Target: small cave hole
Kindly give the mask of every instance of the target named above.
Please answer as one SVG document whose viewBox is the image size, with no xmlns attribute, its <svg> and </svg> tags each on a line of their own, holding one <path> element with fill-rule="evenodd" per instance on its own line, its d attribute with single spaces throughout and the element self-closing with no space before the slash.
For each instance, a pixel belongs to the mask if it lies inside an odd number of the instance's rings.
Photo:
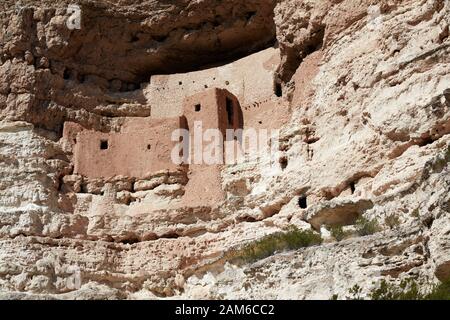
<svg viewBox="0 0 450 320">
<path fill-rule="evenodd" d="M 419 146 L 422 147 L 426 146 L 433 143 L 435 140 L 430 136 L 428 136 L 428 137 L 420 139 L 418 143 Z"/>
<path fill-rule="evenodd" d="M 64 183 L 64 179 L 63 181 L 64 175 L 62 175 L 58 177 L 58 180 L 57 191 L 61 192 L 60 191 L 62 190 Z M 38 190 L 35 191 L 38 192 Z"/>
<path fill-rule="evenodd" d="M 246 15 L 246 20 L 248 21 L 253 18 L 256 14 L 256 11 L 249 11 L 251 12 L 247 12 Z"/>
<path fill-rule="evenodd" d="M 307 207 L 307 197 L 305 196 L 300 196 L 298 200 L 298 204 L 301 209 L 306 209 Z"/>
<path fill-rule="evenodd" d="M 286 168 L 288 165 L 288 159 L 285 157 L 281 157 L 283 158 L 280 158 L 279 162 L 282 170 L 286 169 Z"/>
<path fill-rule="evenodd" d="M 132 43 L 137 42 L 140 40 L 138 36 L 136 35 L 134 35 L 131 37 L 131 41 Z"/>
<path fill-rule="evenodd" d="M 169 239 L 175 239 L 179 237 L 179 235 L 177 233 L 173 232 L 169 232 L 167 233 L 162 235 L 160 238 Z"/>
<path fill-rule="evenodd" d="M 147 146 L 147 150 L 151 150 L 151 144 L 148 144 Z"/>
<path fill-rule="evenodd" d="M 350 185 L 351 193 L 354 194 L 355 190 L 355 182 L 351 182 Z"/>
<path fill-rule="evenodd" d="M 262 124 L 262 121 L 258 121 L 259 124 Z"/>
<path fill-rule="evenodd" d="M 225 84 L 228 85 L 231 83 L 229 81 L 225 81 Z"/>
<path fill-rule="evenodd" d="M 200 112 L 201 110 L 201 104 L 196 104 L 195 107 L 195 112 Z"/>
<path fill-rule="evenodd" d="M 101 140 L 100 143 L 100 149 L 103 150 L 107 150 L 109 146 L 108 145 L 108 140 Z"/>
<path fill-rule="evenodd" d="M 134 236 L 129 237 L 131 238 L 124 239 L 119 241 L 120 243 L 130 245 L 135 244 L 139 242 L 140 242 L 140 240 L 136 235 L 136 237 Z"/>
<path fill-rule="evenodd" d="M 325 33 L 325 29 L 326 28 L 322 27 L 315 32 L 314 32 L 310 38 L 310 43 L 306 46 L 305 50 L 305 54 L 308 55 L 316 51 L 321 49 L 323 45 L 323 42 Z"/>
<path fill-rule="evenodd" d="M 181 86 L 183 84 L 182 81 L 180 81 L 177 83 Z"/>
<path fill-rule="evenodd" d="M 275 92 L 274 92 L 277 97 L 282 97 L 282 87 L 281 83 L 277 82 L 275 84 Z"/>
<path fill-rule="evenodd" d="M 244 216 L 239 218 L 238 217 L 239 222 L 257 222 L 257 219 L 253 217 L 249 216 Z"/>
<path fill-rule="evenodd" d="M 133 91 L 138 90 L 136 89 L 140 87 L 141 86 L 134 83 L 128 83 L 128 85 L 126 87 L 126 91 Z"/>
<path fill-rule="evenodd" d="M 152 37 L 153 39 L 154 40 L 158 42 L 163 42 L 169 37 L 167 36 L 162 35 L 157 35 Z"/>
<path fill-rule="evenodd" d="M 70 70 L 66 68 L 64 71 L 63 77 L 65 80 L 69 80 L 71 76 L 71 74 Z"/>
<path fill-rule="evenodd" d="M 218 15 L 216 15 L 212 23 L 214 27 L 217 27 L 221 25 L 221 22 L 222 18 Z"/>
</svg>

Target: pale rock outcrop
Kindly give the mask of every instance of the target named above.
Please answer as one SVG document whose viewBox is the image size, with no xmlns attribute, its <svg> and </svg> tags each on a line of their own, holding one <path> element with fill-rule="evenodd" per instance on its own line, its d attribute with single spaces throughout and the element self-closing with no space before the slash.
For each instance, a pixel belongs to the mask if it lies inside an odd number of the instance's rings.
<svg viewBox="0 0 450 320">
<path fill-rule="evenodd" d="M 348 298 L 351 286 L 360 285 L 363 298 L 383 279 L 395 283 L 410 277 L 422 284 L 446 280 L 450 274 L 449 228 L 450 90 L 449 32 L 450 2 L 434 0 L 374 1 L 269 1 L 176 1 L 167 6 L 157 1 L 123 4 L 119 1 L 82 1 L 85 23 L 81 31 L 69 31 L 65 25 L 67 1 L 24 1 L 20 8 L 11 1 L 1 2 L 0 24 L 0 299 L 72 299 L 243 298 L 311 299 Z M 280 79 L 283 83 L 283 97 L 272 103 L 290 108 L 292 117 L 280 130 L 278 152 L 256 154 L 247 162 L 222 166 L 219 174 L 225 199 L 215 204 L 189 206 L 181 201 L 189 183 L 189 172 L 162 172 L 137 180 L 131 177 L 91 179 L 73 174 L 71 145 L 62 138 L 62 123 L 70 121 L 101 132 L 118 131 L 127 117 L 146 117 L 152 113 L 142 89 L 156 71 L 181 72 L 202 67 L 198 61 L 221 63 L 273 45 L 276 37 L 281 52 Z M 353 224 L 359 216 L 379 221 L 380 231 L 366 237 L 354 236 L 339 242 L 328 237 L 323 244 L 281 253 L 254 263 L 231 265 L 227 260 L 229 251 L 294 225 L 302 229 L 323 229 L 327 225 Z"/>
</svg>

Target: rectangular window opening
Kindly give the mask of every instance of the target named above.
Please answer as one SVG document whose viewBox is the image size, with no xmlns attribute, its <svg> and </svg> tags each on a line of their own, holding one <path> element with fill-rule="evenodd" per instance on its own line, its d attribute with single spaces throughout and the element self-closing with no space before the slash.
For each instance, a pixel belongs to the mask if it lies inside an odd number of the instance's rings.
<svg viewBox="0 0 450 320">
<path fill-rule="evenodd" d="M 195 107 L 195 112 L 200 112 L 201 110 L 201 104 L 196 104 Z"/>
<path fill-rule="evenodd" d="M 108 140 L 101 140 L 100 143 L 100 149 L 103 150 L 107 150 L 108 148 Z"/>
</svg>

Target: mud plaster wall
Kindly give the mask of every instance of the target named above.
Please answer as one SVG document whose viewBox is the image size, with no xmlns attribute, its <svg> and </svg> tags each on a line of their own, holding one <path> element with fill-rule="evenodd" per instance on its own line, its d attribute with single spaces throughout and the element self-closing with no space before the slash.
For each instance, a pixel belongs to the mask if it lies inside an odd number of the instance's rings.
<svg viewBox="0 0 450 320">
<path fill-rule="evenodd" d="M 184 117 L 177 117 L 164 119 L 136 118 L 127 118 L 120 133 L 105 133 L 88 130 L 83 130 L 77 134 L 74 150 L 74 173 L 93 178 L 106 178 L 120 175 L 139 178 L 143 178 L 152 173 L 162 170 L 174 170 L 179 167 L 171 161 L 171 152 L 178 142 L 171 141 L 173 131 L 180 128 L 186 128 L 186 121 Z"/>
<path fill-rule="evenodd" d="M 194 122 L 197 121 L 201 121 L 204 129 L 215 128 L 219 129 L 224 135 L 226 129 L 235 129 L 242 128 L 242 121 L 243 123 L 242 113 L 238 99 L 227 90 L 214 88 L 187 98 L 185 100 L 183 104 L 183 115 L 186 117 L 189 129 L 193 128 Z M 231 123 L 228 121 L 227 98 L 233 106 Z"/>
<path fill-rule="evenodd" d="M 145 90 L 145 94 L 152 108 L 152 117 L 159 118 L 174 116 L 181 116 L 183 103 L 185 98 L 213 87 L 221 88 L 225 88 L 237 97 L 242 105 L 250 104 L 256 101 L 262 101 L 270 97 L 274 96 L 274 84 L 275 72 L 280 62 L 280 54 L 278 49 L 273 48 L 269 48 L 244 58 L 223 66 L 187 73 L 168 75 L 155 75 L 151 77 L 150 83 Z"/>
<path fill-rule="evenodd" d="M 207 141 L 206 132 L 207 129 L 219 129 L 223 138 L 223 141 L 216 139 L 213 141 L 217 142 L 216 147 L 219 152 L 224 156 L 224 141 L 227 139 L 226 134 L 226 129 L 238 129 L 243 128 L 243 117 L 239 102 L 235 96 L 225 89 L 219 89 L 215 88 L 194 95 L 185 99 L 183 109 L 184 116 L 186 117 L 188 126 L 190 133 L 190 141 L 194 142 L 196 134 L 196 132 L 200 132 L 204 135 L 203 152 L 207 146 L 211 147 L 211 141 Z M 195 161 L 198 165 L 200 160 L 197 155 L 196 157 L 191 159 Z M 193 157 L 194 147 L 192 142 L 190 151 L 192 157 Z M 229 139 L 234 139 L 232 135 Z"/>
<path fill-rule="evenodd" d="M 212 128 L 221 130 L 221 134 L 225 134 L 226 129 L 238 129 L 243 127 L 243 117 L 241 108 L 238 99 L 232 94 L 228 90 L 215 88 L 196 94 L 185 99 L 183 105 L 183 113 L 186 117 L 190 133 L 191 142 L 194 134 L 194 122 L 201 121 L 203 130 Z M 196 158 L 192 155 L 193 149 L 190 150 L 192 156 L 189 174 L 189 180 L 186 186 L 184 195 L 182 199 L 182 204 L 190 206 L 208 206 L 215 207 L 221 204 L 225 199 L 225 193 L 222 189 L 221 173 L 222 169 L 222 165 L 205 165 L 205 163 L 195 164 Z M 227 108 L 227 99 L 229 99 L 233 106 L 233 115 L 231 123 L 229 122 Z M 205 142 L 203 146 L 203 151 L 205 151 L 205 147 L 212 142 Z M 224 152 L 224 143 L 219 146 Z"/>
</svg>

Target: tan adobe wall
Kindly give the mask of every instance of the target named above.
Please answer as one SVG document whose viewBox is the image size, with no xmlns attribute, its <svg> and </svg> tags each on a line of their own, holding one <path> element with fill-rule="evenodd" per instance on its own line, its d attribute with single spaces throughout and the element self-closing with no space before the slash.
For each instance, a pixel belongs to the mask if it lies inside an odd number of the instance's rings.
<svg viewBox="0 0 450 320">
<path fill-rule="evenodd" d="M 191 163 L 200 164 L 198 155 L 194 156 L 194 143 L 196 147 L 195 140 L 196 131 L 205 134 L 207 129 L 219 129 L 225 142 L 227 129 L 238 129 L 243 127 L 243 117 L 239 102 L 236 97 L 226 90 L 214 88 L 194 95 L 185 99 L 183 109 L 184 115 L 187 120 L 187 125 L 190 132 L 191 150 L 190 148 L 191 159 Z M 217 150 L 223 155 L 221 156 L 214 152 L 218 159 L 224 159 L 224 143 L 215 144 Z M 207 151 L 206 147 L 212 147 L 211 141 L 204 140 L 202 151 Z M 215 141 L 219 143 L 220 141 L 216 139 Z"/>
<path fill-rule="evenodd" d="M 186 117 L 189 130 L 193 129 L 194 121 L 201 121 L 203 129 L 208 129 L 212 128 L 221 130 L 222 133 L 225 134 L 226 129 L 235 129 L 242 128 L 243 123 L 242 111 L 238 99 L 227 90 L 215 88 L 191 96 L 185 99 L 183 105 L 183 115 Z M 232 108 L 226 108 L 228 103 Z"/>
<path fill-rule="evenodd" d="M 182 108 L 185 98 L 203 91 L 206 89 L 214 87 L 226 89 L 236 96 L 242 105 L 250 104 L 256 101 L 261 101 L 274 96 L 274 84 L 275 72 L 280 62 L 280 54 L 278 49 L 272 48 L 264 50 L 223 66 L 188 73 L 168 75 L 155 75 L 151 77 L 150 83 L 145 91 L 147 99 L 152 107 L 152 117 L 160 118 L 172 116 L 178 116 L 182 114 Z"/>
<path fill-rule="evenodd" d="M 74 173 L 93 178 L 106 178 L 120 175 L 139 178 L 145 178 L 148 174 L 167 169 L 174 170 L 179 167 L 171 161 L 171 153 L 177 142 L 171 142 L 171 136 L 173 131 L 180 128 L 186 128 L 186 121 L 184 117 L 177 117 L 165 119 L 137 118 L 127 118 L 120 133 L 106 133 L 89 130 L 83 130 L 77 134 L 74 149 Z M 68 134 L 73 130 L 67 130 Z"/>
<path fill-rule="evenodd" d="M 226 197 L 224 190 L 222 188 L 222 183 L 221 176 L 222 166 L 216 165 L 211 165 L 207 166 L 201 165 L 190 165 L 189 180 L 185 189 L 185 193 L 182 198 L 181 206 L 195 207 L 196 206 L 207 206 L 216 207 L 224 201 Z"/>
</svg>

